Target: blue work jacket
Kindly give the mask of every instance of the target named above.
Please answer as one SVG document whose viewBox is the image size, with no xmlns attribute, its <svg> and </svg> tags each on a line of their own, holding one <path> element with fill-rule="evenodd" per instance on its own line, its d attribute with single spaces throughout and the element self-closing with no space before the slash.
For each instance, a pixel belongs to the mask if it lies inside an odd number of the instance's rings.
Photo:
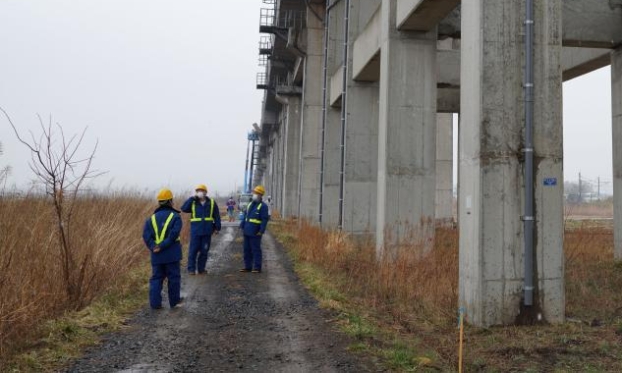
<svg viewBox="0 0 622 373">
<path fill-rule="evenodd" d="M 264 234 L 269 220 L 269 207 L 262 201 L 258 202 L 252 201 L 247 207 L 245 215 L 240 224 L 240 228 L 242 229 L 245 236 L 255 236 L 259 233 Z"/>
<path fill-rule="evenodd" d="M 214 199 L 206 198 L 205 204 L 201 204 L 197 197 L 191 197 L 182 205 L 181 209 L 183 212 L 191 214 L 190 220 L 191 224 L 191 236 L 211 236 L 214 230 L 219 231 L 221 230 L 221 225 L 220 212 L 217 204 Z"/>
<path fill-rule="evenodd" d="M 178 211 L 169 206 L 160 206 L 154 213 L 145 223 L 143 233 L 143 239 L 147 247 L 151 252 L 151 263 L 154 265 L 176 262 L 182 260 L 182 249 L 179 237 L 182 227 L 182 221 Z M 153 251 L 156 246 L 160 247 L 161 251 L 157 253 Z"/>
</svg>

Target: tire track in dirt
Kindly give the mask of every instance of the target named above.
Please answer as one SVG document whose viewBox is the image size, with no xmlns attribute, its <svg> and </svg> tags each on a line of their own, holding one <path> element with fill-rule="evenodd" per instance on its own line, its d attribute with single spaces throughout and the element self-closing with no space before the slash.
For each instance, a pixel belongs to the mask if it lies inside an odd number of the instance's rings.
<svg viewBox="0 0 622 373">
<path fill-rule="evenodd" d="M 233 225 L 226 225 L 221 234 L 214 237 L 208 264 L 208 274 L 204 276 L 189 276 L 184 274 L 182 278 L 182 294 L 187 299 L 182 309 L 152 311 L 147 308 L 140 311 L 130 322 L 127 329 L 107 336 L 101 345 L 90 350 L 67 371 L 72 372 L 209 372 L 251 371 L 264 372 L 366 372 L 374 369 L 346 350 L 348 342 L 344 336 L 336 332 L 331 324 L 326 322 L 327 315 L 317 307 L 317 303 L 301 285 L 292 270 L 291 264 L 280 246 L 269 233 L 264 238 L 264 270 L 262 274 L 240 273 L 242 246 L 238 231 Z"/>
</svg>

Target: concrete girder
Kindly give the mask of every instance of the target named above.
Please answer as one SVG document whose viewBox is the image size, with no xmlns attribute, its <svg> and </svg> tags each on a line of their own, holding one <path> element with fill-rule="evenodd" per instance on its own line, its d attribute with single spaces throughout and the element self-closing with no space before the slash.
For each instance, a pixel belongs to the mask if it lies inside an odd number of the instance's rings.
<svg viewBox="0 0 622 373">
<path fill-rule="evenodd" d="M 354 42 L 353 49 L 353 58 L 352 67 L 354 80 L 359 81 L 377 81 L 379 76 L 380 68 L 381 26 L 382 28 L 381 9 L 380 5 L 370 20 Z"/>
<path fill-rule="evenodd" d="M 430 31 L 441 21 L 455 9 L 461 0 L 398 0 L 397 5 L 397 21 L 398 29 L 404 31 Z"/>
<path fill-rule="evenodd" d="M 610 57 L 610 51 L 601 49 L 569 47 L 562 48 L 562 58 L 563 80 L 567 81 L 609 65 L 611 60 Z"/>
<path fill-rule="evenodd" d="M 622 45 L 622 7 L 614 5 L 611 0 L 574 0 L 574 1 L 563 1 L 563 46 L 598 48 L 613 48 Z"/>
<path fill-rule="evenodd" d="M 599 48 L 606 48 L 611 49 L 622 45 L 622 8 L 609 0 L 571 0 L 563 2 L 562 45 L 566 47 Z M 448 37 L 461 37 L 461 5 L 459 5 L 439 23 L 439 38 Z"/>
</svg>

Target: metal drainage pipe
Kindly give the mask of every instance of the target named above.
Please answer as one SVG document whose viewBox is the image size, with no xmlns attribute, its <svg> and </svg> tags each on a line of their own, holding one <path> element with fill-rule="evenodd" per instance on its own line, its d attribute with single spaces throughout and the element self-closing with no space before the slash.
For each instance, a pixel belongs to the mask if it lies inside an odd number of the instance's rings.
<svg viewBox="0 0 622 373">
<path fill-rule="evenodd" d="M 534 36 L 534 15 L 533 0 L 526 0 L 525 41 L 525 143 L 524 151 L 525 159 L 524 179 L 525 185 L 525 208 L 523 220 L 524 226 L 524 263 L 525 267 L 524 280 L 524 306 L 533 306 L 534 282 L 534 223 L 535 219 L 534 214 L 534 148 L 533 144 L 534 110 L 534 62 L 533 58 Z"/>
</svg>

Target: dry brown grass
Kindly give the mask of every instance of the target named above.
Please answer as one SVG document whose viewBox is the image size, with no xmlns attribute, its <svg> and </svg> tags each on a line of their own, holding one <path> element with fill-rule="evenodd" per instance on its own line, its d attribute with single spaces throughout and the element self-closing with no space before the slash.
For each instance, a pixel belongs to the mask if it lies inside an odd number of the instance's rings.
<svg viewBox="0 0 622 373">
<path fill-rule="evenodd" d="M 434 360 L 430 369 L 453 370 L 457 364 L 457 331 L 456 327 L 458 276 L 458 235 L 455 229 L 437 229 L 435 248 L 427 255 L 423 255 L 418 245 L 403 245 L 393 260 L 377 261 L 372 244 L 368 242 L 355 242 L 342 233 L 326 232 L 307 224 L 276 222 L 273 227 L 295 259 L 301 276 L 324 305 L 356 317 L 349 317 L 348 326 L 366 319 L 371 324 L 365 328 L 376 332 L 354 334 L 363 340 L 365 346 L 355 345 L 356 350 L 374 351 L 397 371 L 422 368 L 417 363 L 423 355 Z M 622 267 L 613 261 L 613 239 L 611 229 L 588 224 L 567 230 L 565 242 L 567 315 L 572 322 L 558 326 L 503 327 L 484 329 L 469 327 L 467 331 L 467 371 L 546 371 L 558 369 L 562 371 L 620 371 L 622 355 L 622 291 Z M 388 354 L 385 346 L 401 341 L 398 347 L 392 346 Z"/>
<path fill-rule="evenodd" d="M 69 234 L 76 261 L 80 266 L 76 271 L 85 270 L 80 299 L 70 300 L 66 291 L 66 285 L 61 275 L 61 252 L 54 224 L 53 209 L 48 199 L 36 196 L 16 197 L 0 196 L 0 360 L 19 349 L 21 343 L 36 335 L 38 325 L 69 310 L 76 310 L 86 305 L 105 290 L 118 286 L 123 276 L 139 262 L 147 257 L 141 239 L 142 225 L 151 208 L 149 201 L 142 198 L 131 196 L 99 197 L 83 197 L 78 199 L 73 223 Z"/>
</svg>

